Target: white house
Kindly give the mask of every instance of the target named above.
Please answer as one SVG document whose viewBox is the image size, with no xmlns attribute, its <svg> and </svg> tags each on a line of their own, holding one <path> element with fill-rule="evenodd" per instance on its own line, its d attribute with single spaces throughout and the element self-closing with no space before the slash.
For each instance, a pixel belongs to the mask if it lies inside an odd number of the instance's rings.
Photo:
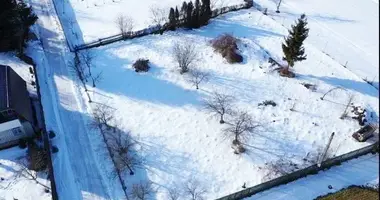
<svg viewBox="0 0 380 200">
<path fill-rule="evenodd" d="M 0 148 L 4 148 L 11 145 L 17 144 L 19 140 L 23 138 L 32 137 L 35 133 L 33 124 L 35 124 L 30 100 L 25 81 L 15 72 L 8 66 L 0 65 Z"/>
</svg>

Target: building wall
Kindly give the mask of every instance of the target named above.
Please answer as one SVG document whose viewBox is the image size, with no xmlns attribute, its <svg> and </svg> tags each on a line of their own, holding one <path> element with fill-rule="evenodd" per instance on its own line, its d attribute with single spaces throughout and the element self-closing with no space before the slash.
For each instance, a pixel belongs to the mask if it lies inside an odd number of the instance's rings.
<svg viewBox="0 0 380 200">
<path fill-rule="evenodd" d="M 14 120 L 0 124 L 0 148 L 4 148 L 6 146 L 10 145 L 14 143 L 17 143 L 19 139 L 28 137 L 33 136 L 26 133 L 23 126 L 18 119 L 16 120 Z"/>
</svg>

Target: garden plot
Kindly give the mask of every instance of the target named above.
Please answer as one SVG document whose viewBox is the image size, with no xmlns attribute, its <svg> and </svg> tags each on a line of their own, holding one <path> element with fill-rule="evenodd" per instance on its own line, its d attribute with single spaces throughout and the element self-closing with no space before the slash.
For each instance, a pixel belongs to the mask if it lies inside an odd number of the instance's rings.
<svg viewBox="0 0 380 200">
<path fill-rule="evenodd" d="M 63 24 L 67 29 L 74 29 L 78 37 L 83 36 L 84 42 L 88 42 L 115 35 L 120 33 L 120 32 L 115 22 L 116 18 L 121 14 L 131 17 L 134 22 L 134 30 L 140 30 L 156 24 L 152 20 L 152 9 L 157 11 L 157 14 L 167 20 L 170 7 L 178 6 L 179 10 L 184 0 L 131 0 L 65 0 L 59 1 L 55 0 L 55 4 L 57 5 L 58 14 L 60 18 L 68 22 Z M 245 2 L 242 0 L 214 0 L 211 7 L 216 8 L 240 4 Z"/>
<path fill-rule="evenodd" d="M 37 175 L 34 171 L 25 169 L 24 165 L 26 157 L 26 150 L 16 147 L 9 149 L 0 151 L 0 179 L 1 177 L 0 186 L 0 199 L 35 199 L 46 200 L 51 199 L 51 193 L 44 190 L 47 189 L 43 186 L 41 184 L 50 187 L 50 184 L 48 180 L 46 180 L 48 174 L 39 172 Z M 35 176 L 38 176 L 38 179 L 34 179 Z M 36 180 L 40 183 L 40 184 L 36 184 Z"/>
<path fill-rule="evenodd" d="M 340 120 L 350 94 L 354 95 L 354 103 L 366 108 L 372 117 L 372 121 L 378 122 L 378 91 L 344 68 L 309 43 L 304 44 L 308 59 L 295 65 L 296 79 L 281 78 L 268 63 L 268 53 L 279 62 L 282 56 L 281 44 L 287 31 L 284 27 L 253 9 L 226 14 L 213 20 L 208 26 L 197 30 L 169 32 L 118 43 L 91 50 L 95 58 L 96 72 L 102 72 L 102 81 L 90 93 L 95 105 L 103 105 L 112 107 L 116 119 L 113 123 L 138 141 L 136 151 L 142 163 L 133 176 L 126 173 L 124 179 L 130 189 L 132 184 L 147 180 L 153 181 L 156 192 L 156 199 L 168 199 L 167 190 L 171 188 L 182 189 L 184 184 L 192 180 L 208 192 L 204 195 L 207 199 L 212 199 L 241 190 L 243 185 L 249 187 L 267 180 L 266 163 L 283 158 L 295 164 L 291 170 L 304 167 L 314 162 L 317 154 L 326 144 L 331 133 L 335 131 L 335 138 L 332 142 L 329 155 L 339 155 L 372 143 L 358 143 L 351 138 L 351 134 L 359 128 L 358 122 L 350 119 Z M 246 111 L 260 127 L 244 141 L 247 152 L 236 155 L 231 147 L 233 137 L 223 132 L 235 118 L 231 116 L 225 116 L 226 124 L 219 124 L 219 118 L 204 110 L 204 101 L 211 98 L 215 92 L 234 97 L 232 111 Z M 180 74 L 177 64 L 173 61 L 173 46 L 177 43 L 193 43 L 200 57 L 194 66 L 210 75 L 208 82 L 201 83 L 198 90 L 188 81 L 189 73 Z M 244 57 L 241 64 L 228 64 L 221 55 L 213 51 L 210 41 L 219 35 L 228 32 L 239 39 L 239 53 Z M 140 58 L 149 59 L 151 69 L 145 73 L 136 73 L 131 65 Z M 320 98 L 326 91 L 339 86 L 345 90 L 334 90 L 322 100 Z M 276 106 L 257 105 L 267 100 L 275 101 Z M 315 91 L 308 90 L 303 83 L 315 84 Z"/>
</svg>

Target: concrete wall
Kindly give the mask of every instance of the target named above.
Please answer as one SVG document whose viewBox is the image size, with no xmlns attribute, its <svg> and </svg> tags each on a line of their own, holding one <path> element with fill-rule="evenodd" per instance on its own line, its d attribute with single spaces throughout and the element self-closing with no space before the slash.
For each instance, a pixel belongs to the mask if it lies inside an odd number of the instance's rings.
<svg viewBox="0 0 380 200">
<path fill-rule="evenodd" d="M 379 143 L 377 141 L 376 143 L 365 147 L 327 160 L 322 163 L 320 168 L 316 164 L 311 166 L 294 172 L 278 178 L 260 184 L 240 191 L 223 197 L 216 199 L 219 200 L 240 200 L 258 193 L 280 185 L 288 183 L 307 176 L 308 175 L 316 174 L 320 171 L 331 167 L 336 165 L 340 165 L 341 163 L 358 157 L 366 154 L 371 153 L 378 152 L 378 147 Z"/>
</svg>

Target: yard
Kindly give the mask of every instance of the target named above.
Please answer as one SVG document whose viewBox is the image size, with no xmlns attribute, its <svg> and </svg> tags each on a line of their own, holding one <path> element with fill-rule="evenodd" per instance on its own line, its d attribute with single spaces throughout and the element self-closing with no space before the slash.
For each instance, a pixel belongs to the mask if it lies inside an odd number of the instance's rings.
<svg viewBox="0 0 380 200">
<path fill-rule="evenodd" d="M 330 156 L 339 155 L 367 145 L 369 143 L 358 143 L 351 138 L 351 134 L 359 128 L 358 122 L 350 119 L 341 120 L 340 117 L 351 94 L 355 96 L 354 104 L 364 106 L 372 116 L 373 121 L 378 121 L 378 92 L 366 83 L 352 74 L 346 72 L 340 65 L 307 42 L 306 46 L 307 60 L 297 64 L 294 69 L 297 75 L 295 79 L 280 78 L 267 61 L 270 56 L 280 61 L 282 56 L 281 45 L 287 30 L 275 22 L 263 16 L 260 12 L 251 9 L 227 14 L 214 20 L 206 27 L 190 31 L 181 30 L 113 44 L 90 50 L 94 57 L 94 72 L 102 74 L 102 79 L 94 89 L 89 85 L 93 108 L 103 104 L 113 110 L 115 119 L 112 123 L 137 141 L 136 152 L 141 161 L 133 176 L 126 173 L 124 177 L 129 188 L 135 184 L 149 180 L 154 185 L 157 199 L 167 199 L 168 192 L 173 188 L 183 188 L 186 182 L 195 182 L 206 191 L 205 199 L 213 199 L 240 190 L 243 185 L 249 187 L 270 179 L 268 164 L 282 158 L 293 165 L 283 165 L 289 171 L 305 167 L 313 163 L 326 143 L 331 133 L 335 132 L 335 138 L 331 145 Z M 260 126 L 245 142 L 247 151 L 243 154 L 235 155 L 231 146 L 232 140 L 231 136 L 222 132 L 234 118 L 227 115 L 225 124 L 219 124 L 219 119 L 204 109 L 204 102 L 212 97 L 215 92 L 233 96 L 233 111 L 246 111 Z M 177 64 L 173 61 L 173 46 L 177 43 L 194 43 L 200 57 L 194 67 L 210 75 L 209 81 L 201 83 L 198 90 L 189 82 L 190 74 L 180 74 Z M 230 33 L 239 39 L 238 48 L 244 60 L 241 64 L 229 64 L 209 46 L 211 40 L 224 33 Z M 145 73 L 136 73 L 131 65 L 140 58 L 149 59 L 151 69 Z M 347 90 L 336 90 L 328 94 L 324 100 L 319 99 L 329 90 L 339 86 Z M 267 100 L 275 101 L 276 106 L 264 106 L 259 104 Z M 316 85 L 316 90 L 310 90 L 305 87 L 305 83 Z"/>
</svg>

